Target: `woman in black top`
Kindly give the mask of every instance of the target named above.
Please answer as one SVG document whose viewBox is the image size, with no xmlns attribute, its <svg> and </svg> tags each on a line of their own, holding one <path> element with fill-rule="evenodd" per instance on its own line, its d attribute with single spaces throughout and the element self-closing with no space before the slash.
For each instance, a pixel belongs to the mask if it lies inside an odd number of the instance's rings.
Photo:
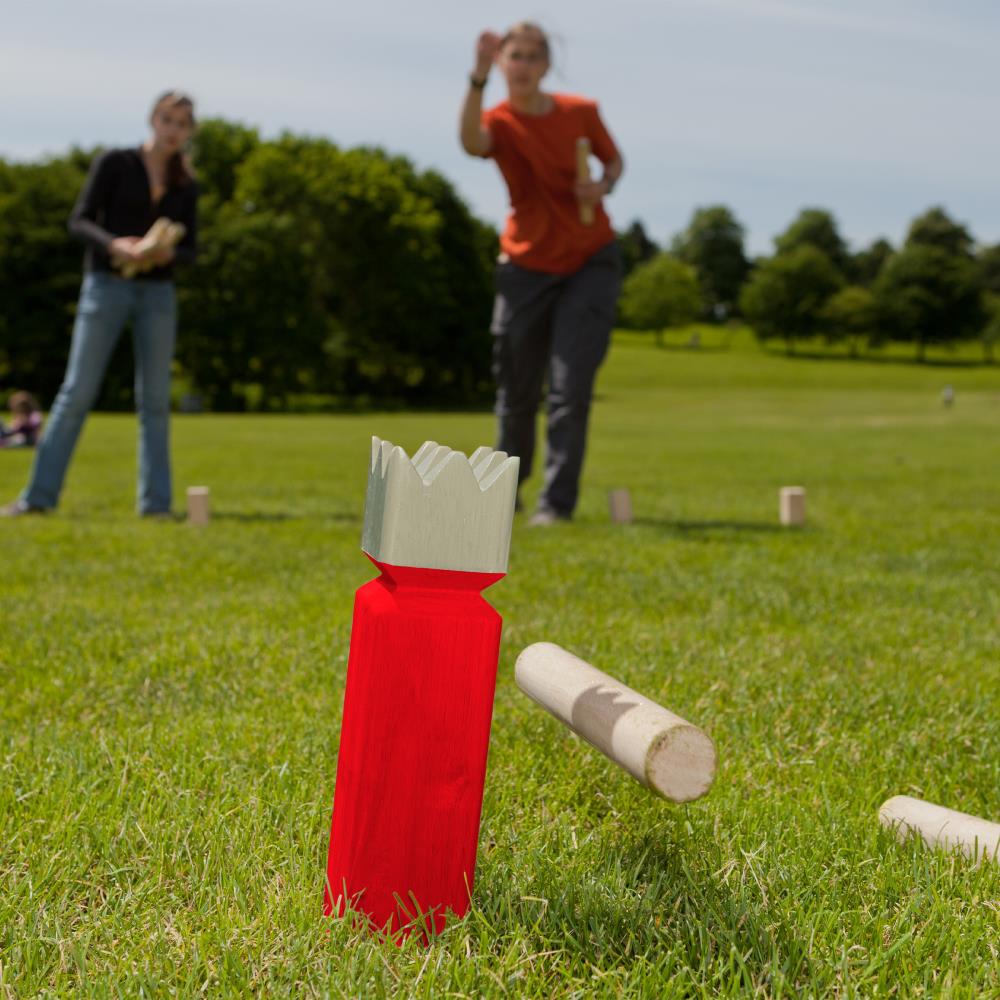
<svg viewBox="0 0 1000 1000">
<path fill-rule="evenodd" d="M 176 335 L 176 301 L 173 277 L 174 265 L 195 260 L 197 186 L 183 151 L 195 124 L 192 98 L 172 90 L 156 100 L 150 117 L 151 135 L 140 148 L 110 150 L 96 159 L 68 223 L 71 234 L 86 243 L 85 270 L 66 373 L 37 453 L 28 486 L 19 499 L 2 510 L 8 516 L 47 510 L 56 507 L 67 468 L 85 418 L 97 397 L 111 354 L 127 321 L 132 321 L 136 379 L 136 401 L 140 424 L 137 506 L 142 515 L 169 515 L 172 493 L 169 448 L 170 370 Z M 185 236 L 174 249 L 143 251 L 139 241 L 161 216 L 184 224 Z M 136 278 L 122 276 L 137 265 L 142 268 Z"/>
</svg>

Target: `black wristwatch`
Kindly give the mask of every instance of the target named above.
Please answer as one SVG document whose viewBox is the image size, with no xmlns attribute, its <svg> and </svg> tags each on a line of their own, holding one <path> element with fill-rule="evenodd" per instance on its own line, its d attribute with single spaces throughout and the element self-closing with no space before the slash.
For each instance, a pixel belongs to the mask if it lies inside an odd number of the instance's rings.
<svg viewBox="0 0 1000 1000">
<path fill-rule="evenodd" d="M 487 84 L 488 78 L 478 79 L 474 74 L 470 74 L 469 79 L 470 86 L 474 89 L 483 90 Z"/>
<path fill-rule="evenodd" d="M 601 178 L 606 185 L 606 195 L 610 195 L 613 191 L 617 183 L 618 179 L 607 175 L 605 175 Z"/>
</svg>

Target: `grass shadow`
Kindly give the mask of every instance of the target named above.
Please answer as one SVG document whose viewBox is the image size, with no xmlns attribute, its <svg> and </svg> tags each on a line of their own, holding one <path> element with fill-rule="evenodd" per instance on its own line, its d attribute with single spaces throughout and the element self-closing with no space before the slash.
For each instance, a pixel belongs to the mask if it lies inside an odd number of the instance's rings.
<svg viewBox="0 0 1000 1000">
<path fill-rule="evenodd" d="M 692 520 L 645 518 L 634 518 L 633 524 L 657 528 L 680 537 L 701 537 L 715 532 L 722 533 L 728 532 L 743 533 L 777 533 L 791 530 L 777 523 L 720 519 L 699 521 Z"/>
<path fill-rule="evenodd" d="M 726 344 L 704 344 L 696 345 L 688 343 L 674 343 L 662 342 L 653 346 L 658 350 L 694 354 L 715 354 L 731 352 L 732 348 Z"/>
<path fill-rule="evenodd" d="M 771 358 L 781 358 L 791 360 L 846 362 L 857 364 L 893 365 L 906 367 L 956 369 L 974 369 L 995 367 L 997 362 L 984 359 L 927 357 L 921 359 L 899 355 L 867 353 L 851 354 L 827 352 L 816 348 L 797 348 L 793 351 L 771 347 L 762 347 L 762 353 Z"/>
<path fill-rule="evenodd" d="M 361 524 L 361 515 L 352 513 L 312 514 L 294 514 L 279 512 L 267 512 L 213 511 L 211 516 L 213 520 L 249 523 L 273 523 L 294 521 L 319 520 L 356 524 Z"/>
<path fill-rule="evenodd" d="M 589 962 L 603 969 L 647 955 L 651 960 L 668 948 L 675 953 L 676 971 L 696 981 L 722 955 L 733 956 L 728 987 L 766 991 L 779 982 L 785 988 L 809 979 L 809 943 L 795 924 L 773 907 L 756 878 L 744 877 L 737 863 L 724 864 L 722 857 L 709 859 L 688 837 L 673 835 L 674 825 L 613 838 L 598 851 L 603 861 L 586 876 L 578 870 L 569 873 L 556 862 L 548 872 L 542 892 L 546 905 L 542 913 L 520 910 L 514 900 L 495 901 L 511 913 L 527 935 L 537 935 L 545 948 L 585 949 Z"/>
</svg>

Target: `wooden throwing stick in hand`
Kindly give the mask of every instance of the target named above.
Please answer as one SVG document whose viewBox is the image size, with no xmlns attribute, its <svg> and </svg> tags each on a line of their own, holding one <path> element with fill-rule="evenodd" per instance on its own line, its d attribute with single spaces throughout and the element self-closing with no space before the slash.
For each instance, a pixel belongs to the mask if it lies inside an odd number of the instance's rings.
<svg viewBox="0 0 1000 1000">
<path fill-rule="evenodd" d="M 121 268 L 122 275 L 127 279 L 131 279 L 142 273 L 152 270 L 156 265 L 153 255 L 160 251 L 173 250 L 185 235 L 186 229 L 184 224 L 162 217 L 156 220 L 135 248 L 137 254 L 149 255 L 144 259 L 126 262 Z"/>
</svg>

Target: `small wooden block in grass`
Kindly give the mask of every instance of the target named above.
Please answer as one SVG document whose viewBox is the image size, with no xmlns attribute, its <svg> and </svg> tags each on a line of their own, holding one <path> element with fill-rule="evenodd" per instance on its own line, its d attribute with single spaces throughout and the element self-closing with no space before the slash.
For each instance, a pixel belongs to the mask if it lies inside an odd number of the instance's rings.
<svg viewBox="0 0 1000 1000">
<path fill-rule="evenodd" d="M 779 511 L 781 524 L 787 526 L 800 526 L 804 524 L 806 519 L 806 493 L 805 488 L 798 486 L 781 487 L 780 494 Z"/>
<path fill-rule="evenodd" d="M 610 516 L 613 523 L 629 524 L 633 521 L 633 512 L 630 494 L 627 489 L 615 489 L 608 493 Z"/>
<path fill-rule="evenodd" d="M 206 486 L 192 486 L 187 489 L 187 507 L 189 524 L 198 525 L 205 525 L 209 523 L 210 517 L 210 489 Z"/>
</svg>

